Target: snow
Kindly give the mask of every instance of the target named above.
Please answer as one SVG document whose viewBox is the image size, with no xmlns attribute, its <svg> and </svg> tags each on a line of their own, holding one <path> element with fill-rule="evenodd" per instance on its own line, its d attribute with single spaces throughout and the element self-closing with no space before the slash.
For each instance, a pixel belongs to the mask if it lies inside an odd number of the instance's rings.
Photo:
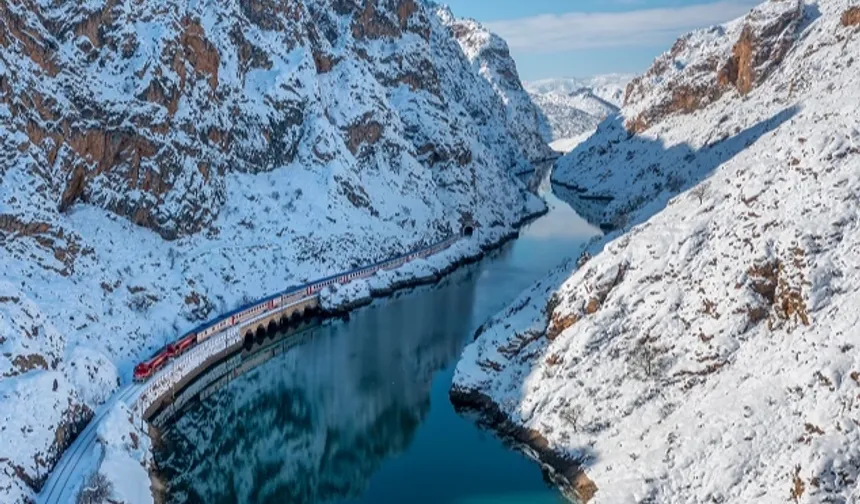
<svg viewBox="0 0 860 504">
<path fill-rule="evenodd" d="M 855 308 L 860 300 L 860 82 L 852 57 L 860 52 L 860 39 L 838 22 L 849 1 L 835 0 L 806 4 L 807 18 L 784 63 L 763 83 L 743 99 L 731 90 L 711 105 L 690 114 L 667 116 L 640 135 L 629 136 L 620 123 L 646 107 L 640 102 L 630 104 L 560 162 L 553 179 L 582 189 L 568 195 L 574 207 L 595 223 L 613 225 L 614 231 L 588 248 L 591 258 L 580 267 L 572 262 L 534 286 L 486 324 L 479 338 L 465 351 L 454 378 L 454 388 L 484 392 L 516 423 L 539 431 L 556 451 L 577 458 L 598 489 L 591 503 L 649 502 L 682 503 L 729 502 L 858 502 L 860 469 L 860 316 Z M 742 27 L 739 22 L 692 34 L 683 60 L 691 67 L 714 54 L 728 54 Z M 787 7 L 771 1 L 756 11 L 758 16 L 777 15 Z M 583 194 L 614 197 L 604 205 L 580 199 Z"/>
<path fill-rule="evenodd" d="M 110 395 L 116 391 L 120 382 L 118 370 L 112 361 L 105 355 L 99 351 L 82 346 L 75 346 L 65 359 L 64 372 L 66 378 L 78 393 L 85 404 L 92 409 L 105 402 Z"/>
<path fill-rule="evenodd" d="M 622 105 L 627 84 L 632 80 L 635 75 L 622 73 L 612 73 L 583 78 L 554 78 L 523 82 L 526 91 L 534 95 L 552 94 L 563 95 L 572 95 L 584 90 L 589 90 L 597 97 L 618 107 Z"/>
<path fill-rule="evenodd" d="M 98 439 L 103 448 L 103 457 L 99 471 L 112 483 L 114 500 L 131 504 L 147 504 L 153 502 L 149 473 L 146 467 L 152 462 L 150 438 L 139 429 L 138 425 L 144 425 L 141 419 L 137 417 L 122 403 L 118 403 L 101 423 L 98 430 Z"/>
<path fill-rule="evenodd" d="M 0 208 L 0 262 L 0 385 L 10 398 L 0 406 L 5 417 L 27 412 L 3 425 L 34 430 L 12 443 L 0 438 L 2 466 L 0 501 L 16 503 L 33 499 L 35 486 L 23 485 L 15 469 L 34 481 L 50 469 L 63 447 L 52 447 L 62 421 L 78 408 L 94 408 L 131 377 L 132 366 L 180 334 L 237 306 L 298 284 L 406 252 L 460 232 L 461 220 L 470 215 L 479 225 L 481 246 L 511 233 L 519 220 L 545 208 L 511 173 L 530 169 L 528 147 L 517 143 L 529 128 L 509 122 L 507 102 L 531 103 L 514 87 L 505 87 L 505 99 L 477 71 L 436 11 L 421 4 L 397 37 L 354 37 L 351 16 L 324 0 L 296 2 L 296 17 L 278 12 L 263 20 L 282 24 L 281 29 L 266 29 L 247 17 L 241 3 L 137 2 L 108 7 L 111 20 L 97 29 L 105 44 L 84 50 L 77 22 L 101 14 L 110 2 L 14 4 L 7 7 L 20 15 L 21 31 L 57 51 L 51 54 L 61 71 L 52 77 L 27 52 L 29 46 L 16 42 L 0 48 L 4 86 L 8 82 L 11 99 L 0 107 L 0 143 Z M 180 43 L 185 20 L 197 20 L 219 56 L 217 92 L 210 89 L 210 73 L 197 71 Z M 57 208 L 77 166 L 88 174 L 81 197 L 62 213 Z M 108 150 L 98 161 L 100 138 L 70 140 L 82 132 L 106 132 L 107 144 L 128 133 L 120 153 Z M 172 113 L 169 100 L 142 98 L 155 80 L 177 99 Z M 330 55 L 335 62 L 329 72 L 316 71 L 314 52 Z M 54 138 L 46 116 L 70 129 Z M 357 128 L 375 122 L 382 125 L 378 138 Z M 259 61 L 240 61 L 246 50 L 260 55 Z M 396 21 L 397 12 L 380 8 L 379 15 Z M 341 36 L 333 43 L 327 39 L 331 28 Z M 0 22 L 0 35 L 16 36 Z M 41 464 L 31 462 L 36 454 L 47 455 Z M 350 144 L 352 129 L 362 141 Z M 221 143 L 208 136 L 220 132 Z"/>
<path fill-rule="evenodd" d="M 552 149 L 559 152 L 566 153 L 573 151 L 578 146 L 587 140 L 593 133 L 593 131 L 588 131 L 573 137 L 557 139 L 549 144 Z"/>
<path fill-rule="evenodd" d="M 553 143 L 564 139 L 576 137 L 592 132 L 604 119 L 615 114 L 623 102 L 625 87 L 633 76 L 624 74 L 610 74 L 586 79 L 551 79 L 523 84 L 533 100 L 545 117 L 545 136 L 552 141 L 550 145 L 554 150 L 567 152 L 568 149 L 553 147 Z M 562 146 L 570 144 L 565 142 Z"/>
<path fill-rule="evenodd" d="M 530 161 L 540 162 L 552 157 L 552 152 L 547 148 L 543 134 L 545 119 L 524 89 L 520 81 L 515 63 L 511 56 L 506 42 L 473 19 L 456 19 L 451 11 L 446 7 L 440 7 L 436 13 L 446 26 L 451 28 L 465 55 L 472 64 L 475 71 L 489 83 L 505 105 L 508 128 L 516 138 L 518 143 L 525 151 Z"/>
<path fill-rule="evenodd" d="M 0 379 L 0 444 L 3 448 L 4 471 L 0 472 L 0 487 L 10 495 L 27 495 L 30 491 L 21 479 L 13 477 L 14 471 L 18 468 L 38 479 L 45 477 L 50 468 L 45 465 L 63 448 L 57 444 L 67 441 L 63 437 L 69 433 L 71 423 L 84 421 L 91 413 L 81 402 L 76 393 L 60 371 L 30 371 L 16 379 Z"/>
</svg>

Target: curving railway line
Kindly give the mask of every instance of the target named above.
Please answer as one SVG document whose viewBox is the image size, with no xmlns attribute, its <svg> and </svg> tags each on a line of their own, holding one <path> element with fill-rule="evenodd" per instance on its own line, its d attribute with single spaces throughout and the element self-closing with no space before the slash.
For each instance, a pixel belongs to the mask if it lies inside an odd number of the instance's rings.
<svg viewBox="0 0 860 504">
<path fill-rule="evenodd" d="M 259 334 L 290 322 L 295 323 L 319 312 L 319 293 L 331 284 L 346 284 L 358 279 L 366 278 L 381 270 L 392 270 L 416 259 L 422 259 L 447 249 L 459 240 L 460 236 L 454 235 L 434 244 L 371 265 L 341 273 L 289 289 L 223 315 L 187 333 L 174 342 L 165 346 L 149 359 L 137 365 L 134 371 L 134 381 L 122 387 L 104 404 L 100 406 L 88 424 L 63 454 L 36 499 L 41 504 L 67 504 L 75 501 L 76 495 L 84 476 L 97 468 L 101 454 L 101 447 L 98 442 L 98 429 L 104 419 L 118 402 L 124 402 L 143 416 L 155 408 L 160 395 L 173 392 L 175 386 L 196 368 L 207 365 L 213 355 L 232 349 L 238 344 L 248 348 L 250 338 L 260 339 Z M 462 236 L 472 236 L 473 224 L 468 222 L 463 229 Z M 203 355 L 192 359 L 194 352 Z"/>
<path fill-rule="evenodd" d="M 76 496 L 75 492 L 77 488 L 75 476 L 80 476 L 80 470 L 83 461 L 91 461 L 98 457 L 100 448 L 97 443 L 98 435 L 98 429 L 102 421 L 118 402 L 122 401 L 131 404 L 143 388 L 141 383 L 131 383 L 121 388 L 104 404 L 99 407 L 91 420 L 69 448 L 65 451 L 44 485 L 39 495 L 38 502 L 43 503 L 63 503 L 74 502 Z"/>
</svg>

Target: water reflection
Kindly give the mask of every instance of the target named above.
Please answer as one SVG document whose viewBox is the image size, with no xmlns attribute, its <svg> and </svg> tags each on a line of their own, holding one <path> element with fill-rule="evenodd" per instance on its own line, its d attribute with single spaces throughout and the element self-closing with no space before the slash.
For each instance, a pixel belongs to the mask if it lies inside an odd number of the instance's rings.
<svg viewBox="0 0 860 504">
<path fill-rule="evenodd" d="M 597 232 L 547 193 L 552 211 L 524 230 L 520 239 L 475 265 L 459 270 L 437 285 L 400 294 L 353 313 L 349 323 L 329 323 L 293 337 L 302 341 L 220 388 L 190 409 L 165 433 L 163 450 L 158 454 L 159 464 L 169 482 L 171 502 L 216 503 L 252 502 L 382 504 L 386 503 L 537 504 L 561 502 L 556 490 L 547 487 L 537 465 L 505 447 L 497 438 L 455 413 L 447 398 L 456 360 L 478 326 L 513 300 L 520 292 L 569 257 L 578 255 L 582 245 Z M 548 172 L 536 187 L 549 194 Z"/>
<path fill-rule="evenodd" d="M 448 278 L 442 286 L 421 289 L 356 312 L 348 323 L 333 323 L 311 329 L 299 336 L 308 341 L 248 372 L 191 409 L 164 434 L 166 460 L 160 462 L 171 484 L 171 499 L 176 502 L 230 503 L 237 502 L 324 502 L 362 494 L 366 482 L 385 456 L 404 450 L 430 408 L 430 391 L 433 374 L 455 361 L 463 345 L 464 323 L 471 320 L 477 265 Z"/>
</svg>

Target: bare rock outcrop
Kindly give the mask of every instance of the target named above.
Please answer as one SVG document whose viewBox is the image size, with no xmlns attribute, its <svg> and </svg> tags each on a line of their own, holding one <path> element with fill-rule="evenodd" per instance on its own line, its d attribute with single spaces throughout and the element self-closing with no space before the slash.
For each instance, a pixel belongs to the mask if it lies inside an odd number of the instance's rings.
<svg viewBox="0 0 860 504">
<path fill-rule="evenodd" d="M 841 18 L 841 24 L 846 27 L 851 26 L 860 26 L 860 6 L 853 6 L 844 11 Z"/>
<path fill-rule="evenodd" d="M 625 106 L 635 113 L 627 117 L 626 128 L 633 133 L 641 133 L 668 116 L 677 113 L 686 114 L 691 113 L 717 100 L 731 89 L 744 96 L 763 82 L 782 61 L 790 50 L 795 39 L 797 30 L 804 16 L 804 4 L 797 0 L 771 0 L 753 9 L 745 18 L 724 27 L 716 27 L 691 33 L 679 39 L 669 51 L 660 56 L 645 74 L 635 79 L 628 85 L 625 97 Z"/>
<path fill-rule="evenodd" d="M 27 136 L 12 147 L 19 154 L 1 163 L 8 166 L 29 162 L 49 167 L 38 172 L 44 197 L 61 213 L 80 203 L 99 206 L 172 240 L 210 228 L 224 206 L 227 174 L 268 172 L 294 163 L 317 129 L 329 127 L 311 118 L 322 117 L 341 134 L 337 157 L 355 153 L 359 142 L 349 126 L 368 113 L 387 120 L 403 112 L 387 98 L 403 86 L 440 110 L 416 122 L 441 125 L 390 130 L 386 146 L 411 155 L 433 135 L 451 151 L 466 143 L 456 115 L 444 110 L 456 100 L 476 115 L 486 143 L 494 146 L 494 161 L 522 170 L 534 156 L 536 146 L 517 123 L 506 121 L 502 91 L 482 82 L 434 11 L 413 0 L 307 0 L 299 2 L 245 1 L 221 7 L 217 19 L 207 17 L 200 8 L 179 3 L 137 2 L 121 8 L 115 0 L 102 0 L 85 4 L 48 4 L 14 0 L 0 7 L 0 69 L 0 101 L 8 106 L 12 129 Z M 328 77 L 345 82 L 350 91 L 331 104 Z M 503 55 L 507 85 L 521 88 L 509 55 Z M 154 30 L 145 36 L 135 31 L 135 22 L 144 21 Z M 366 157 L 360 163 L 384 166 L 383 160 Z M 366 139 L 373 143 L 382 132 L 372 128 Z M 455 82 L 474 96 L 465 101 Z M 478 160 L 485 156 L 474 153 L 457 158 Z M 333 113 L 339 107 L 356 112 Z M 375 79 L 373 92 L 366 86 Z"/>
<path fill-rule="evenodd" d="M 96 386 L 81 373 L 66 373 L 84 349 L 126 363 L 144 359 L 152 348 L 216 314 L 322 275 L 382 259 L 458 232 L 462 214 L 487 227 L 486 244 L 507 235 L 518 222 L 544 208 L 512 175 L 529 168 L 533 146 L 508 119 L 505 96 L 479 73 L 434 7 L 417 0 L 248 0 L 208 3 L 167 0 L 60 2 L 11 0 L 0 2 L 0 375 L 0 417 L 12 433 L 35 429 L 13 448 L 0 434 L 0 502 L 30 503 L 44 478 L 77 430 L 76 422 L 85 421 L 116 377 L 104 374 Z"/>
</svg>

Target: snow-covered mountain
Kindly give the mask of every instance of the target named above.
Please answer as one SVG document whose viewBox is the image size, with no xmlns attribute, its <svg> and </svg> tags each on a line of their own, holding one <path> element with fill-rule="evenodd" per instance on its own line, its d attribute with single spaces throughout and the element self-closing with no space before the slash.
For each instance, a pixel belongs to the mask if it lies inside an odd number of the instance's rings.
<svg viewBox="0 0 860 504">
<path fill-rule="evenodd" d="M 533 94 L 531 97 L 533 101 L 543 112 L 547 119 L 546 123 L 549 128 L 549 137 L 552 141 L 570 138 L 593 131 L 605 118 L 617 112 L 618 108 L 614 105 L 599 98 L 585 87 L 571 94 L 550 93 L 546 94 Z"/>
<path fill-rule="evenodd" d="M 545 136 L 547 120 L 542 111 L 530 98 L 524 89 L 506 42 L 472 19 L 456 19 L 448 8 L 442 7 L 438 12 L 444 23 L 450 27 L 468 59 L 472 62 L 475 71 L 487 80 L 502 99 L 506 107 L 509 130 L 515 134 L 518 142 L 523 148 L 531 161 L 538 162 L 554 157 L 554 153 L 547 145 Z"/>
<path fill-rule="evenodd" d="M 490 241 L 543 205 L 510 175 L 528 168 L 536 150 L 526 124 L 513 129 L 508 103 L 528 101 L 509 80 L 503 97 L 464 54 L 448 18 L 414 0 L 343 0 L 183 2 L 175 0 L 44 2 L 13 0 L 0 3 L 0 395 L 0 501 L 28 501 L 80 425 L 141 356 L 199 322 L 235 306 L 294 284 L 410 249 L 457 231 L 463 219 L 472 217 L 480 224 L 478 239 Z M 498 53 L 491 63 L 511 70 L 513 64 Z"/>
<path fill-rule="evenodd" d="M 527 92 L 533 95 L 550 94 L 571 95 L 584 90 L 588 90 L 597 97 L 618 107 L 622 106 L 627 85 L 636 76 L 632 74 L 616 73 L 599 75 L 586 78 L 555 78 L 524 82 L 523 86 Z"/>
<path fill-rule="evenodd" d="M 564 142 L 591 132 L 607 117 L 617 112 L 622 103 L 626 85 L 634 77 L 626 74 L 611 74 L 585 79 L 562 78 L 529 82 L 524 84 L 525 88 L 529 93 L 533 102 L 541 109 L 546 119 L 542 131 L 546 140 L 554 146 L 562 144 L 556 141 Z"/>
<path fill-rule="evenodd" d="M 584 216 L 612 231 L 573 263 L 536 285 L 486 325 L 457 368 L 453 397 L 490 406 L 526 432 L 535 448 L 581 462 L 571 489 L 593 503 L 647 502 L 686 503 L 725 502 L 860 502 L 860 317 L 860 71 L 860 6 L 848 0 L 769 0 L 740 20 L 687 34 L 632 83 L 619 118 L 605 122 L 593 136 L 560 161 L 553 179 L 570 187 L 567 197 Z"/>
</svg>

